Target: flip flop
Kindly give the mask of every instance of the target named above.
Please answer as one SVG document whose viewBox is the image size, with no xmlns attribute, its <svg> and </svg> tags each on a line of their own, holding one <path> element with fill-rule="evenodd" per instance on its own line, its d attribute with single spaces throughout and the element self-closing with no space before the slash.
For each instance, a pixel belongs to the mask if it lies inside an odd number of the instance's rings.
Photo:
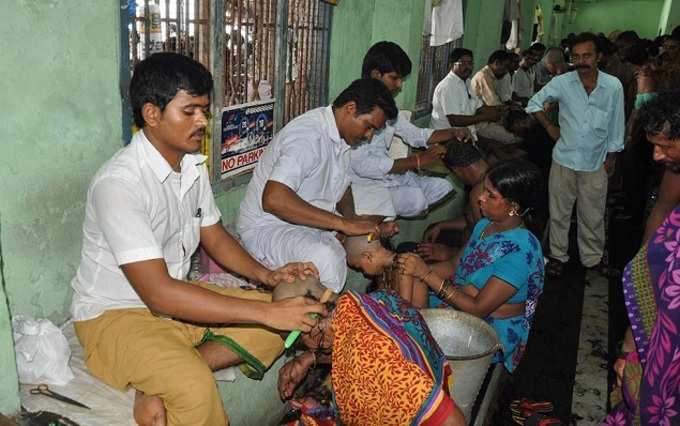
<svg viewBox="0 0 680 426">
<path fill-rule="evenodd" d="M 562 425 L 562 422 L 557 418 L 544 415 L 545 414 L 535 413 L 526 419 L 524 423 L 525 426 L 553 426 Z"/>
</svg>

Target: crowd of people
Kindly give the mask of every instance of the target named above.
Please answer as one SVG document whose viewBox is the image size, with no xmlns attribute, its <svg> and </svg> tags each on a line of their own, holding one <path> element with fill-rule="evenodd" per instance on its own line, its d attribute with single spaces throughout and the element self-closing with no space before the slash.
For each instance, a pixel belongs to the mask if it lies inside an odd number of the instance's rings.
<svg viewBox="0 0 680 426">
<path fill-rule="evenodd" d="M 680 191 L 680 118 L 675 81 L 679 74 L 680 29 L 665 38 L 649 42 L 628 31 L 608 37 L 586 33 L 570 36 L 564 46 L 547 48 L 538 43 L 517 54 L 498 49 L 474 75 L 474 51 L 456 47 L 449 56 L 450 71 L 434 89 L 430 129 L 417 128 L 399 112 L 394 99 L 411 70 L 411 61 L 398 44 L 380 41 L 367 50 L 359 76 L 329 104 L 296 117 L 277 133 L 256 166 L 239 210 L 237 238 L 224 231 L 212 193 L 204 156 L 197 154 L 207 126 L 213 77 L 200 63 L 170 52 L 153 55 L 136 65 L 129 92 L 138 133 L 93 177 L 87 197 L 82 260 L 73 283 L 72 313 L 90 372 L 116 389 L 136 388 L 135 419 L 140 425 L 228 423 L 211 371 L 239 364 L 250 377 L 260 378 L 283 351 L 282 332 L 301 330 L 300 352 L 280 370 L 279 389 L 282 399 L 290 399 L 311 366 L 330 362 L 332 398 L 298 400 L 302 422 L 332 424 L 406 424 L 459 425 L 466 422 L 447 389 L 450 368 L 417 309 L 426 307 L 461 310 L 490 323 L 503 346 L 496 359 L 510 375 L 522 359 L 546 275 L 560 277 L 569 263 L 569 230 L 575 203 L 579 260 L 583 267 L 606 273 L 604 224 L 608 186 L 626 194 L 628 212 L 635 215 L 638 181 L 630 177 L 652 175 L 651 161 L 665 163 L 658 202 L 647 221 L 648 239 L 623 276 L 632 329 L 623 345 L 628 353 L 617 366 L 622 378 L 622 401 L 607 420 L 612 424 L 671 423 L 680 417 L 675 401 L 680 400 L 680 275 L 677 271 Z M 426 167 L 439 159 L 466 188 L 462 216 L 431 224 L 420 242 L 394 250 L 387 241 L 400 230 L 393 218 L 423 216 L 454 190 L 449 179 L 425 173 Z M 187 281 L 191 257 L 199 244 L 223 267 L 260 284 L 267 291 L 231 289 Z M 318 302 L 326 289 L 341 295 L 349 266 L 374 279 L 374 293 L 347 292 L 326 305 Z M 396 160 L 388 155 L 394 137 L 400 137 L 414 152 Z"/>
</svg>

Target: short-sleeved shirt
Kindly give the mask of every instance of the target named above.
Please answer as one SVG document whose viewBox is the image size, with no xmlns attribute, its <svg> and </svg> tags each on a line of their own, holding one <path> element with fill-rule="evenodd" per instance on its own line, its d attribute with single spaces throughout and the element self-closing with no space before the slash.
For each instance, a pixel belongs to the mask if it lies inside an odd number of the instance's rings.
<svg viewBox="0 0 680 426">
<path fill-rule="evenodd" d="M 517 94 L 518 97 L 525 98 L 529 98 L 534 95 L 535 92 L 534 87 L 535 73 L 533 68 L 525 69 L 521 67 L 515 71 L 512 79 L 513 93 Z"/>
<path fill-rule="evenodd" d="M 262 204 L 262 196 L 267 181 L 275 181 L 287 186 L 306 202 L 325 211 L 335 213 L 337 204 L 349 185 L 349 147 L 341 137 L 336 125 L 331 106 L 313 109 L 303 114 L 289 123 L 278 133 L 262 155 L 255 169 L 240 207 L 238 230 L 242 233 L 266 225 L 287 223 L 276 216 L 264 211 Z"/>
<path fill-rule="evenodd" d="M 350 151 L 351 179 L 352 183 L 372 183 L 376 180 L 381 180 L 385 178 L 394 165 L 394 160 L 389 157 L 389 150 L 395 135 L 399 137 L 410 146 L 417 148 L 423 148 L 427 146 L 427 142 L 435 130 L 419 128 L 399 115 L 393 123 L 387 123 L 384 129 L 377 131 L 369 143 L 360 145 Z"/>
<path fill-rule="evenodd" d="M 507 72 L 502 78 L 497 81 L 497 91 L 501 101 L 504 103 L 512 100 L 513 87 L 513 82 L 514 74 Z"/>
<path fill-rule="evenodd" d="M 444 129 L 452 127 L 447 117 L 449 115 L 460 115 L 471 116 L 475 115 L 478 108 L 482 106 L 482 101 L 475 95 L 472 92 L 469 79 L 465 82 L 452 71 L 450 71 L 435 88 L 433 95 L 433 107 L 430 127 L 434 129 Z M 476 130 L 474 125 L 468 126 L 474 137 L 476 134 Z"/>
<path fill-rule="evenodd" d="M 554 78 L 529 100 L 526 112 L 531 113 L 543 110 L 543 105 L 547 102 L 559 102 L 559 116 L 560 136 L 553 151 L 553 160 L 563 166 L 576 171 L 596 171 L 602 167 L 607 153 L 618 152 L 623 149 L 625 128 L 624 95 L 622 85 L 617 78 L 598 70 L 597 84 L 591 93 L 587 94 L 576 70 Z"/>
<path fill-rule="evenodd" d="M 498 89 L 498 80 L 488 64 L 474 75 L 471 81 L 471 86 L 473 93 L 483 101 L 486 106 L 497 106 L 503 104 Z"/>
<path fill-rule="evenodd" d="M 190 258 L 199 245 L 200 229 L 217 223 L 221 214 L 216 207 L 203 155 L 186 154 L 181 161 L 181 172 L 175 172 L 141 130 L 134 135 L 129 145 L 119 151 L 98 170 L 88 189 L 83 230 L 82 258 L 72 285 L 74 292 L 71 310 L 74 320 L 81 321 L 95 318 L 107 310 L 146 306 L 121 271 L 120 265 L 152 259 L 164 259 L 169 275 L 176 279 L 186 279 L 190 268 Z"/>
</svg>

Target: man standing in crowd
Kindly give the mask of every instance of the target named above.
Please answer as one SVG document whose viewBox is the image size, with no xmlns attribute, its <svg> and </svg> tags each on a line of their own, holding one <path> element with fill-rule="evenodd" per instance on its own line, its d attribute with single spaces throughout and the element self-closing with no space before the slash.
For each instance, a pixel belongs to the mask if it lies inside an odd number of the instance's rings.
<svg viewBox="0 0 680 426">
<path fill-rule="evenodd" d="M 615 154 L 623 149 L 624 135 L 624 96 L 621 83 L 617 78 L 598 70 L 598 63 L 601 57 L 597 44 L 597 37 L 590 33 L 583 33 L 574 38 L 571 52 L 575 70 L 554 78 L 529 101 L 527 112 L 532 113 L 544 127 L 552 139 L 556 140 L 549 180 L 550 240 L 550 262 L 546 271 L 551 276 L 562 276 L 564 265 L 568 260 L 568 237 L 573 204 L 577 203 L 578 244 L 582 264 L 588 268 L 598 267 L 601 262 L 605 243 L 604 222 L 608 174 L 613 170 Z M 559 127 L 548 120 L 543 109 L 546 102 L 557 102 L 559 106 Z"/>
<path fill-rule="evenodd" d="M 513 76 L 512 83 L 513 99 L 514 99 L 522 103 L 522 105 L 526 105 L 528 101 L 535 93 L 534 87 L 535 75 L 534 65 L 536 64 L 537 60 L 531 50 L 526 50 L 520 53 L 521 59 L 519 65 L 519 67 Z"/>
<path fill-rule="evenodd" d="M 392 95 L 382 82 L 374 79 L 361 79 L 355 81 L 336 98 L 332 105 L 311 110 L 294 119 L 281 130 L 267 148 L 257 164 L 240 207 L 238 230 L 247 250 L 265 264 L 273 268 L 301 258 L 313 262 L 318 270 L 322 284 L 336 292 L 341 291 L 344 286 L 347 272 L 344 249 L 335 236 L 335 231 L 348 235 L 361 235 L 377 231 L 375 220 L 355 217 L 350 187 L 349 166 L 351 148 L 371 139 L 375 132 L 384 128 L 386 120 L 394 120 L 398 113 Z"/>
</svg>

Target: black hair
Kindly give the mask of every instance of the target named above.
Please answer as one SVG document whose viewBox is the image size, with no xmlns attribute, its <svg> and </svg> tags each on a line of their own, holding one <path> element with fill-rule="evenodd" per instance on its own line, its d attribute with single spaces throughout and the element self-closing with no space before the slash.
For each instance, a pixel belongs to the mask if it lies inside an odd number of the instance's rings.
<svg viewBox="0 0 680 426">
<path fill-rule="evenodd" d="M 402 78 L 410 74 L 412 69 L 412 63 L 405 51 L 398 44 L 388 41 L 380 41 L 369 48 L 363 59 L 362 70 L 362 78 L 369 78 L 372 70 L 377 69 L 381 74 L 395 72 L 399 74 Z"/>
<path fill-rule="evenodd" d="M 533 51 L 539 51 L 543 52 L 548 49 L 547 48 L 545 45 L 539 42 L 534 42 L 528 49 L 528 50 Z"/>
<path fill-rule="evenodd" d="M 544 184 L 541 173 L 537 166 L 528 160 L 518 159 L 504 161 L 498 162 L 489 169 L 486 176 L 495 189 L 507 200 L 512 203 L 516 203 L 519 208 L 519 213 L 528 229 L 540 240 L 541 236 L 537 234 L 537 226 L 536 219 L 538 214 L 538 210 L 541 206 L 541 198 L 543 194 L 542 187 Z"/>
<path fill-rule="evenodd" d="M 365 114 L 369 113 L 376 107 L 380 108 L 384 113 L 387 119 L 392 120 L 396 119 L 398 112 L 393 96 L 387 88 L 381 81 L 370 78 L 362 78 L 354 81 L 336 97 L 332 104 L 333 108 L 339 108 L 351 101 L 355 102 L 357 106 L 357 114 Z"/>
<path fill-rule="evenodd" d="M 511 57 L 510 57 L 509 53 L 503 50 L 497 50 L 492 53 L 491 54 L 488 59 L 487 64 L 491 64 L 495 62 L 505 62 L 510 61 Z"/>
<path fill-rule="evenodd" d="M 504 122 L 504 126 L 509 132 L 517 122 L 521 122 L 527 120 L 533 120 L 532 116 L 527 113 L 521 108 L 510 108 L 505 118 Z"/>
<path fill-rule="evenodd" d="M 570 44 L 570 49 L 571 47 L 572 51 L 574 46 L 585 43 L 592 42 L 595 48 L 596 53 L 602 52 L 602 48 L 598 36 L 590 32 L 582 32 L 574 37 L 573 39 L 569 40 Z"/>
<path fill-rule="evenodd" d="M 680 139 L 680 103 L 677 102 L 680 97 L 680 89 L 659 93 L 655 98 L 644 104 L 640 111 L 640 119 L 643 124 L 645 131 L 649 134 L 660 134 L 669 139 L 674 140 Z M 667 124 L 669 128 L 665 128 Z"/>
<path fill-rule="evenodd" d="M 454 141 L 449 143 L 446 153 L 443 159 L 444 164 L 449 168 L 460 167 L 466 167 L 482 159 L 482 155 L 472 143 L 464 142 Z"/>
<path fill-rule="evenodd" d="M 455 62 L 459 61 L 462 57 L 467 56 L 473 58 L 473 54 L 471 50 L 463 48 L 456 48 L 451 51 L 451 52 L 449 56 L 449 66 L 452 66 Z"/>
<path fill-rule="evenodd" d="M 632 44 L 637 43 L 640 39 L 639 35 L 634 31 L 630 30 L 626 31 L 624 31 L 619 34 L 616 38 L 615 42 L 623 42 L 628 44 Z"/>
<path fill-rule="evenodd" d="M 200 63 L 188 57 L 170 52 L 160 52 L 152 55 L 140 62 L 135 66 L 129 88 L 129 93 L 135 124 L 140 129 L 145 126 L 142 110 L 143 104 L 152 103 L 163 111 L 167 105 L 181 89 L 193 96 L 199 96 L 210 95 L 213 87 L 213 81 L 210 72 Z"/>
<path fill-rule="evenodd" d="M 644 65 L 649 62 L 650 56 L 648 50 L 648 45 L 642 41 L 622 50 L 622 61 L 630 63 L 634 65 L 640 66 Z"/>
</svg>

